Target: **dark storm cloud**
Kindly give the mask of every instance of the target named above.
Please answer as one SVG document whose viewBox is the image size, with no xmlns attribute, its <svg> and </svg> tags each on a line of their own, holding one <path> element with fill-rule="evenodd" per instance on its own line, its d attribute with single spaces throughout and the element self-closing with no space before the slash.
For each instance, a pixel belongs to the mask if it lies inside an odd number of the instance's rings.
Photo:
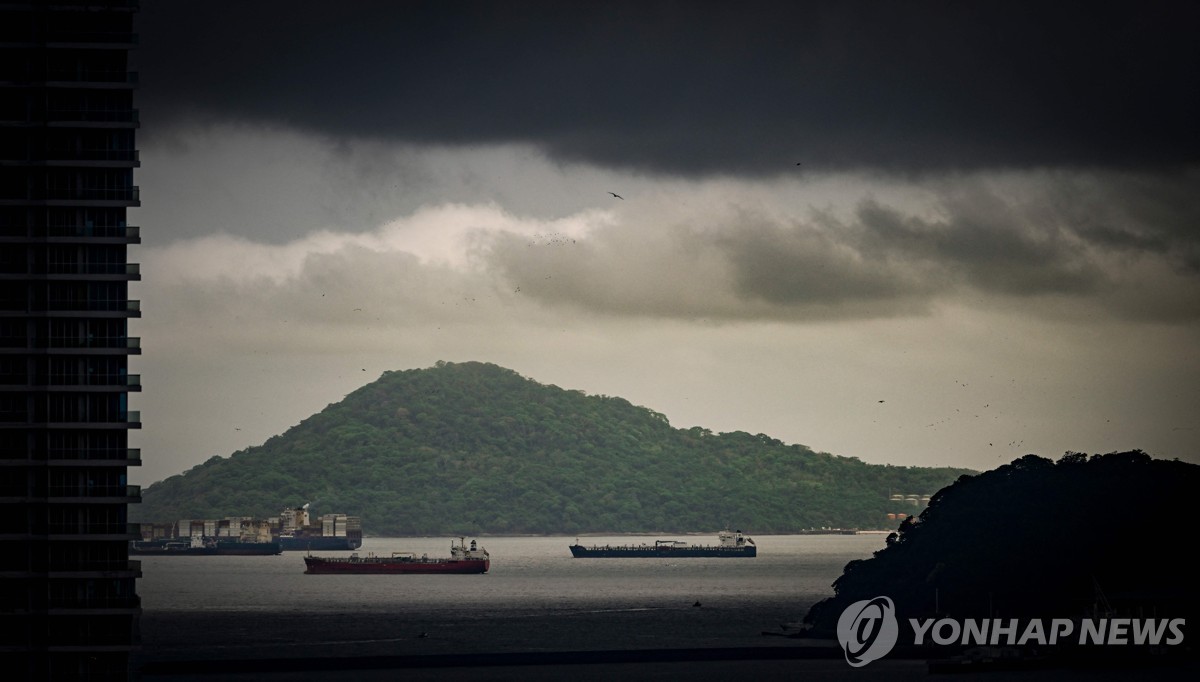
<svg viewBox="0 0 1200 682">
<path fill-rule="evenodd" d="M 1193 275 L 1200 274 L 1200 201 L 1196 201 L 1196 188 L 1200 186 L 1200 172 L 1194 169 L 1180 174 L 1124 174 L 1107 178 L 1101 182 L 1056 183 L 1057 194 L 1053 195 L 1054 207 L 1063 214 L 1063 220 L 1083 238 L 1101 247 L 1131 254 L 1142 252 L 1164 256 L 1174 267 Z M 1048 194 L 1043 197 L 1043 204 L 1049 204 L 1053 198 Z"/>
<path fill-rule="evenodd" d="M 773 174 L 802 161 L 805 169 L 885 168 L 893 170 L 1074 165 L 1136 166 L 1189 164 L 1200 160 L 1198 4 L 1182 2 L 805 3 L 785 2 L 256 2 L 216 4 L 207 1 L 146 2 L 140 16 L 143 118 L 160 130 L 175 120 L 231 120 L 280 124 L 332 136 L 374 137 L 431 144 L 533 142 L 555 158 L 674 174 L 737 173 Z"/>
<path fill-rule="evenodd" d="M 730 205 L 723 211 L 642 218 L 632 213 L 619 225 L 598 229 L 564 249 L 538 249 L 513 236 L 494 242 L 490 262 L 526 296 L 546 302 L 609 314 L 685 318 L 802 320 L 890 317 L 926 313 L 938 302 L 986 299 L 999 306 L 1036 310 L 1040 302 L 1065 301 L 1107 310 L 1112 316 L 1167 321 L 1195 320 L 1200 313 L 1200 273 L 1194 268 L 1200 240 L 1195 227 L 1195 202 L 1181 202 L 1177 196 L 1195 183 L 1193 178 L 1042 172 L 983 177 L 942 179 L 933 184 L 929 201 L 862 199 L 849 212 L 817 211 L 793 218 Z"/>
<path fill-rule="evenodd" d="M 862 230 L 858 228 L 847 229 L 833 220 L 819 216 L 815 224 L 772 225 L 764 221 L 753 221 L 748 225 L 726 231 L 716 242 L 731 264 L 733 284 L 739 299 L 765 301 L 784 310 L 811 305 L 840 306 L 854 302 L 892 300 L 911 295 L 929 295 L 937 292 L 942 286 L 919 272 L 913 263 L 879 254 L 875 258 L 865 254 L 861 244 Z"/>
<path fill-rule="evenodd" d="M 1064 173 L 1039 173 L 1005 187 L 1003 181 L 951 181 L 940 189 L 935 218 L 913 215 L 870 198 L 860 202 L 851 221 L 840 221 L 824 214 L 792 225 L 758 226 L 749 230 L 735 230 L 721 241 L 733 269 L 739 295 L 791 307 L 817 301 L 943 296 L 965 290 L 1018 299 L 1046 295 L 1103 296 L 1125 278 L 1131 260 L 1141 260 L 1183 277 L 1189 293 L 1177 291 L 1165 297 L 1190 297 L 1193 310 L 1181 305 L 1163 316 L 1193 318 L 1200 249 L 1200 207 L 1187 198 L 1200 181 L 1193 172 L 1177 176 L 1112 174 L 1083 176 Z"/>
<path fill-rule="evenodd" d="M 849 223 L 823 216 L 790 225 L 757 228 L 744 232 L 735 230 L 721 242 L 733 267 L 733 279 L 739 296 L 747 300 L 763 300 L 787 309 L 801 308 L 815 302 L 838 305 L 846 302 L 903 300 L 915 297 L 931 299 L 961 292 L 964 288 L 1007 297 L 1023 297 L 1050 294 L 1084 294 L 1093 292 L 1106 281 L 1102 271 L 1079 249 L 1079 240 L 1048 225 L 1025 225 L 1023 212 L 996 197 L 977 190 L 964 197 L 943 198 L 944 220 L 930 220 L 910 215 L 870 199 L 861 203 Z"/>
</svg>

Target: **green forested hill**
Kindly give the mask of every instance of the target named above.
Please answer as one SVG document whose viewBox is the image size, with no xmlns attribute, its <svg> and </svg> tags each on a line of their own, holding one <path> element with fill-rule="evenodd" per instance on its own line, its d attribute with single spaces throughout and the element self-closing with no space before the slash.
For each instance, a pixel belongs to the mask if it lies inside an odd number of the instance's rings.
<svg viewBox="0 0 1200 682">
<path fill-rule="evenodd" d="M 138 521 L 277 515 L 282 508 L 310 502 L 316 514 L 337 512 L 361 516 L 365 533 L 378 535 L 705 531 L 731 525 L 762 534 L 825 526 L 879 528 L 887 526 L 888 492 L 933 493 L 968 471 L 873 465 L 742 432 L 715 434 L 703 428 L 676 429 L 660 414 L 617 397 L 587 395 L 530 380 L 491 363 L 440 363 L 429 369 L 390 372 L 264 444 L 211 460 L 144 489 L 143 503 L 130 508 Z"/>
</svg>

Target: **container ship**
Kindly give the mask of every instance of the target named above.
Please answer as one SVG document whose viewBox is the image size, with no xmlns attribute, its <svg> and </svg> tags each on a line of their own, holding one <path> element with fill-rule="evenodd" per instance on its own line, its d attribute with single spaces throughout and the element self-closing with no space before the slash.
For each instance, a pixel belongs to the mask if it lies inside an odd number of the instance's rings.
<svg viewBox="0 0 1200 682">
<path fill-rule="evenodd" d="M 324 514 L 314 522 L 310 522 L 309 504 L 299 507 L 287 508 L 277 517 L 261 519 L 245 516 L 233 516 L 220 519 L 185 519 L 172 523 L 145 523 L 140 526 L 142 541 L 166 544 L 169 540 L 177 550 L 181 544 L 191 549 L 191 538 L 198 537 L 217 542 L 224 542 L 230 538 L 245 541 L 251 539 L 263 543 L 274 543 L 283 551 L 322 551 L 355 550 L 362 546 L 362 525 L 359 517 L 342 514 Z M 155 545 L 144 545 L 150 550 Z"/>
<path fill-rule="evenodd" d="M 577 542 L 569 547 L 574 558 L 674 558 L 707 557 L 730 558 L 756 557 L 756 545 L 752 539 L 744 536 L 741 530 L 732 531 L 724 530 L 718 534 L 718 545 L 690 545 L 682 541 L 670 540 L 657 540 L 654 545 L 630 545 L 614 546 L 610 545 L 585 547 Z"/>
<path fill-rule="evenodd" d="M 209 555 L 273 555 L 282 553 L 281 545 L 272 536 L 270 525 L 265 521 L 257 521 L 249 517 L 229 517 L 219 520 L 182 520 L 175 523 L 150 523 L 140 524 L 141 539 L 130 543 L 130 554 L 143 556 L 152 555 L 186 556 Z"/>
<path fill-rule="evenodd" d="M 284 551 L 313 551 L 357 550 L 362 544 L 362 528 L 360 518 L 343 514 L 327 514 L 320 517 L 316 523 L 310 523 L 308 503 L 300 507 L 283 509 L 278 519 L 270 519 L 275 537 Z"/>
<path fill-rule="evenodd" d="M 131 541 L 129 551 L 129 555 L 148 556 L 175 556 L 220 555 L 230 556 L 273 555 L 281 554 L 282 550 L 278 542 L 236 538 L 206 538 L 202 536 L 194 536 L 186 539 L 167 539 Z"/>
<path fill-rule="evenodd" d="M 426 555 L 418 557 L 413 553 L 396 552 L 389 557 L 374 556 L 360 557 L 356 554 L 346 557 L 335 557 L 305 556 L 306 574 L 484 574 L 490 569 L 490 556 L 486 550 L 478 546 L 474 539 L 467 548 L 464 538 L 460 538 L 458 544 L 451 543 L 451 556 L 447 558 L 431 558 Z"/>
</svg>

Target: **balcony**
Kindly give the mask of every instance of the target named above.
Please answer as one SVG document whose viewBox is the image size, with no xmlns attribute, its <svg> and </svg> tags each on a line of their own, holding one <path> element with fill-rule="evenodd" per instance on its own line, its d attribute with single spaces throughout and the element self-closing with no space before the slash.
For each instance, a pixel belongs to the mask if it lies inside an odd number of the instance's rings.
<svg viewBox="0 0 1200 682">
<path fill-rule="evenodd" d="M 124 32 L 69 31 L 58 31 L 50 30 L 45 37 L 46 42 L 53 45 L 60 44 L 93 44 L 120 47 L 134 46 L 140 42 L 138 33 Z"/>
<path fill-rule="evenodd" d="M 50 83 L 84 84 L 122 84 L 133 85 L 138 83 L 138 72 L 121 69 L 109 69 L 86 67 L 72 69 L 48 69 L 45 73 L 45 82 Z M 36 76 L 27 76 L 32 81 L 37 81 Z"/>
<path fill-rule="evenodd" d="M 51 167 L 58 168 L 77 167 L 100 168 L 135 168 L 141 165 L 139 150 L 86 148 L 88 149 L 51 149 L 35 154 L 27 152 L 9 152 L 0 159 L 0 166 L 35 167 Z"/>
<path fill-rule="evenodd" d="M 22 241 L 31 239 L 60 240 L 68 242 L 74 240 L 112 239 L 132 243 L 140 243 L 140 228 L 136 226 L 118 225 L 73 225 L 62 225 L 37 226 L 30 228 L 10 226 L 0 229 L 0 240 L 11 241 Z"/>
<path fill-rule="evenodd" d="M 83 203 L 118 202 L 123 205 L 140 203 L 140 194 L 138 186 L 119 188 L 70 188 L 26 189 L 22 191 L 14 187 L 0 193 L 0 202 L 79 202 Z"/>
<path fill-rule="evenodd" d="M 45 312 L 71 312 L 76 313 L 99 312 L 119 312 L 140 313 L 140 301 L 136 300 L 56 300 L 46 302 L 44 308 Z M 26 312 L 36 312 L 38 311 L 26 309 Z"/>
<path fill-rule="evenodd" d="M 113 386 L 137 389 L 141 389 L 140 374 L 111 374 L 79 373 L 67 375 L 52 375 L 35 380 L 33 387 L 44 386 L 70 388 L 88 386 L 101 386 L 108 387 Z"/>
<path fill-rule="evenodd" d="M 140 412 L 131 410 L 119 415 L 100 415 L 77 414 L 48 416 L 43 414 L 31 415 L 22 408 L 13 411 L 0 413 L 0 429 L 19 429 L 38 428 L 61 429 L 99 429 L 110 430 L 141 429 Z"/>
<path fill-rule="evenodd" d="M 43 452 L 30 452 L 11 450 L 0 451 L 0 466 L 28 466 L 32 464 L 56 467 L 66 467 L 119 466 L 124 467 L 141 465 L 141 455 L 140 448 L 56 448 Z"/>
<path fill-rule="evenodd" d="M 141 487 L 137 485 L 91 486 L 52 486 L 46 489 L 46 496 L 50 502 L 62 501 L 69 502 L 101 499 L 109 501 L 130 502 L 139 502 L 141 498 Z"/>
<path fill-rule="evenodd" d="M 0 499 L 6 503 L 35 503 L 39 502 L 56 503 L 103 502 L 124 504 L 141 502 L 141 487 L 136 485 L 73 485 L 71 486 L 52 486 L 45 488 L 38 487 L 33 490 L 0 489 Z"/>
<path fill-rule="evenodd" d="M 112 578 L 141 577 L 142 569 L 140 560 L 115 559 L 103 560 L 83 560 L 75 561 L 60 559 L 47 564 L 42 556 L 33 558 L 34 564 L 12 571 L 6 571 L 8 577 L 20 578 L 27 577 L 48 577 L 52 579 L 72 579 L 97 577 Z"/>
<path fill-rule="evenodd" d="M 99 11 L 116 11 L 124 9 L 132 10 L 136 10 L 140 8 L 141 0 L 74 0 L 64 3 L 47 3 L 51 5 L 64 5 L 73 9 L 85 8 L 90 10 Z"/>
<path fill-rule="evenodd" d="M 92 578 L 96 577 L 105 578 L 142 578 L 141 560 L 99 560 L 94 561 L 64 562 L 54 563 L 46 567 L 35 567 L 38 573 L 46 573 L 51 578 Z"/>
<path fill-rule="evenodd" d="M 26 158 L 25 161 L 119 161 L 140 162 L 139 150 L 95 148 L 81 148 L 79 149 L 49 149 L 45 151 L 44 158 Z"/>
<path fill-rule="evenodd" d="M 25 276 L 47 276 L 66 275 L 70 276 L 87 275 L 106 275 L 135 278 L 140 277 L 140 265 L 136 263 L 106 263 L 88 262 L 84 263 L 74 262 L 72 263 L 55 263 L 27 266 L 21 265 L 23 271 L 0 271 L 0 276 L 8 275 Z"/>
<path fill-rule="evenodd" d="M 47 524 L 46 529 L 47 534 L 54 536 L 68 536 L 85 537 L 91 539 L 140 539 L 140 524 L 120 523 L 100 523 L 78 522 L 74 523 Z"/>
<path fill-rule="evenodd" d="M 51 609 L 135 609 L 140 607 L 140 599 L 137 595 L 121 596 L 97 596 L 60 595 L 48 597 L 47 606 Z"/>
<path fill-rule="evenodd" d="M 84 465 L 97 462 L 119 462 L 127 466 L 141 464 L 140 448 L 117 448 L 65 449 L 61 448 L 49 450 L 46 455 L 51 465 L 74 466 Z"/>
<path fill-rule="evenodd" d="M 88 124 L 138 124 L 138 109 L 49 109 L 46 113 L 46 118 L 52 125 L 56 122 L 88 122 Z M 28 122 L 40 122 L 36 118 Z"/>
<path fill-rule="evenodd" d="M 74 264 L 53 264 L 46 266 L 46 274 L 113 275 L 136 277 L 140 276 L 140 264 L 136 263 L 76 263 Z"/>
<path fill-rule="evenodd" d="M 52 354 L 56 351 L 67 351 L 76 352 L 90 350 L 120 350 L 127 351 L 131 354 L 139 354 L 141 350 L 140 337 L 55 337 L 48 339 L 36 339 L 31 341 L 23 336 L 0 336 L 0 354 L 17 352 L 26 353 L 33 351 L 45 351 Z"/>
<path fill-rule="evenodd" d="M 106 124 L 94 127 L 108 128 L 137 128 L 140 124 L 139 109 L 68 109 L 28 110 L 24 112 L 0 112 L 0 123 L 7 125 L 25 126 L 74 127 L 80 124 Z M 78 127 L 93 127 L 86 125 Z"/>
</svg>

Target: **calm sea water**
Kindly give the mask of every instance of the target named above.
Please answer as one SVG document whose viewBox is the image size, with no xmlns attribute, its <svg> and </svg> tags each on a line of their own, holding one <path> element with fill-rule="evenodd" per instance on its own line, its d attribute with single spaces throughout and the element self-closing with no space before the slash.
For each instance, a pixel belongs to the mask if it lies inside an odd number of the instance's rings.
<svg viewBox="0 0 1200 682">
<path fill-rule="evenodd" d="M 149 671 L 146 682 L 209 682 L 214 679 L 291 682 L 334 679 L 435 681 L 470 680 L 537 682 L 544 680 L 724 680 L 733 678 L 829 680 L 854 679 L 923 680 L 928 676 L 924 660 L 878 660 L 865 669 L 850 669 L 840 657 L 824 660 L 717 661 L 693 664 L 530 665 L 516 667 L 367 669 L 264 673 L 245 660 L 413 656 L 505 653 L 803 646 L 799 641 L 767 635 L 788 632 L 782 626 L 801 619 L 812 604 L 832 594 L 831 584 L 850 560 L 866 558 L 885 544 L 883 535 L 854 536 L 755 536 L 760 556 L 753 559 L 573 559 L 568 550 L 575 537 L 480 537 L 493 559 L 489 574 L 470 576 L 305 576 L 302 552 L 270 557 L 142 557 L 142 647 L 134 663 Z M 388 554 L 397 550 L 448 556 L 451 538 L 368 538 L 360 553 Z M 1129 679 L 1129 670 L 1052 670 L 985 674 L 990 679 Z M 1196 680 L 1195 665 L 1147 672 L 1137 679 Z M 653 536 L 581 537 L 584 544 L 652 543 Z M 195 661 L 218 664 L 220 673 L 189 672 Z M 677 537 L 707 543 L 716 537 Z M 153 674 L 173 665 L 173 673 Z"/>
<path fill-rule="evenodd" d="M 149 660 L 225 657 L 318 656 L 725 646 L 777 646 L 787 641 L 761 634 L 799 620 L 813 603 L 832 594 L 831 584 L 849 561 L 868 557 L 885 543 L 882 535 L 832 536 L 754 536 L 759 554 L 753 559 L 574 559 L 568 550 L 575 537 L 485 537 L 477 540 L 491 554 L 491 571 L 486 575 L 330 576 L 305 575 L 301 551 L 266 557 L 143 557 L 139 593 L 142 597 L 144 657 Z M 405 551 L 448 557 L 451 538 L 367 538 L 359 554 Z M 581 537 L 582 544 L 653 543 L 654 536 Z M 715 544 L 715 537 L 672 537 L 704 544 Z M 327 555 L 346 555 L 350 552 L 318 552 Z"/>
</svg>

